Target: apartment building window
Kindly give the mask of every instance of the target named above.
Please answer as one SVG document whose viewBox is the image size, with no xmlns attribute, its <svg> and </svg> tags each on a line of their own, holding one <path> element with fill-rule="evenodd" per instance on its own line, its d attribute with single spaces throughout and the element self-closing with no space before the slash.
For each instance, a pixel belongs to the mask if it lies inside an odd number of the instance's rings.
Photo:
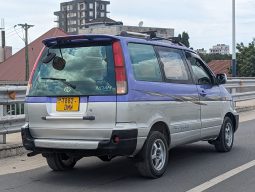
<svg viewBox="0 0 255 192">
<path fill-rule="evenodd" d="M 68 20 L 68 25 L 75 25 L 77 23 L 76 20 Z"/>
<path fill-rule="evenodd" d="M 80 3 L 79 6 L 79 10 L 85 10 L 85 4 L 84 3 Z"/>
<path fill-rule="evenodd" d="M 101 12 L 100 16 L 103 17 L 105 17 L 105 12 Z"/>
<path fill-rule="evenodd" d="M 85 12 L 83 11 L 81 12 L 80 13 L 80 17 L 85 17 Z"/>
<path fill-rule="evenodd" d="M 76 28 L 70 27 L 68 28 L 68 32 L 76 32 Z"/>
<path fill-rule="evenodd" d="M 66 11 L 67 9 L 67 7 L 66 6 L 62 6 L 61 9 L 61 11 Z"/>
<path fill-rule="evenodd" d="M 84 25 L 85 23 L 85 19 L 81 19 L 80 21 L 80 25 Z"/>
<path fill-rule="evenodd" d="M 69 13 L 67 15 L 68 18 L 72 17 L 76 17 L 77 14 L 73 12 Z"/>
<path fill-rule="evenodd" d="M 73 5 L 67 5 L 67 10 L 73 10 Z"/>
<path fill-rule="evenodd" d="M 89 14 L 90 17 L 93 17 L 94 16 L 94 12 L 92 11 L 90 11 Z"/>
<path fill-rule="evenodd" d="M 105 10 L 105 5 L 103 4 L 101 4 L 100 7 L 101 10 Z"/>
<path fill-rule="evenodd" d="M 94 9 L 94 4 L 93 3 L 89 3 L 89 9 Z"/>
</svg>

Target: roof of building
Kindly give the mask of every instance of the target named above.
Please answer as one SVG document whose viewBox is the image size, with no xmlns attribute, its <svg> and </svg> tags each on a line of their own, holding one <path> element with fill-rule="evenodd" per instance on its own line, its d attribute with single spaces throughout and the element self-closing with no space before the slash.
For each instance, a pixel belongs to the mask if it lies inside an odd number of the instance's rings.
<svg viewBox="0 0 255 192">
<path fill-rule="evenodd" d="M 215 74 L 225 73 L 226 74 L 230 77 L 231 76 L 230 72 L 231 66 L 231 60 L 212 60 L 212 61 L 208 63 L 208 65 Z"/>
<path fill-rule="evenodd" d="M 122 22 L 118 22 L 114 20 L 107 17 L 100 17 L 102 18 L 97 18 L 90 21 L 86 23 L 87 26 L 91 25 L 104 24 L 114 24 L 123 25 L 123 24 Z"/>
<path fill-rule="evenodd" d="M 18 52 L 13 55 L 5 61 L 2 63 L 0 63 L 0 81 L 25 81 L 25 47 Z M 29 69 L 31 73 L 33 66 L 36 60 L 44 45 L 43 46 L 42 40 L 51 37 L 61 36 L 65 36 L 66 34 L 64 31 L 58 28 L 53 28 L 29 44 L 28 49 L 29 47 Z"/>
</svg>

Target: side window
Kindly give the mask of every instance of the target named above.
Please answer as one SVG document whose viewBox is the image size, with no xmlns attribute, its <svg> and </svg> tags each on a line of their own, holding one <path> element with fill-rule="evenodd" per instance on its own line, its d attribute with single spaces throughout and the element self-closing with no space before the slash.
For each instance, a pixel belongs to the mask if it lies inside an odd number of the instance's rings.
<svg viewBox="0 0 255 192">
<path fill-rule="evenodd" d="M 154 50 L 153 46 L 149 45 L 130 43 L 128 45 L 133 70 L 135 79 L 139 81 L 143 81 L 160 82 L 162 81 L 162 77 L 158 60 Z"/>
<path fill-rule="evenodd" d="M 179 50 L 170 48 L 158 47 L 158 51 L 161 61 L 163 64 L 165 75 L 167 80 L 173 81 L 182 82 L 184 83 L 189 81 L 189 73 L 187 65 L 184 60 L 182 52 Z"/>
<path fill-rule="evenodd" d="M 192 56 L 190 53 L 186 53 L 187 58 L 189 61 L 191 65 L 193 73 L 194 73 L 196 81 L 197 84 L 204 85 L 213 84 L 212 82 L 212 78 L 210 74 L 207 71 L 203 63 L 200 59 L 197 58 Z"/>
</svg>

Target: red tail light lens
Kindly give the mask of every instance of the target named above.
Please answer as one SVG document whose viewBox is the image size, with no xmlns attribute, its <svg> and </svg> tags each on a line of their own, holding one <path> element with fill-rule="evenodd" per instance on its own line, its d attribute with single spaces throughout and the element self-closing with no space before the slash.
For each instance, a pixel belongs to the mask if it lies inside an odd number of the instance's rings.
<svg viewBox="0 0 255 192">
<path fill-rule="evenodd" d="M 127 80 L 126 76 L 124 60 L 123 56 L 122 49 L 120 42 L 118 41 L 119 42 L 114 42 L 113 45 L 114 60 L 115 66 L 116 82 L 117 90 L 117 94 L 126 94 L 127 92 Z"/>
</svg>

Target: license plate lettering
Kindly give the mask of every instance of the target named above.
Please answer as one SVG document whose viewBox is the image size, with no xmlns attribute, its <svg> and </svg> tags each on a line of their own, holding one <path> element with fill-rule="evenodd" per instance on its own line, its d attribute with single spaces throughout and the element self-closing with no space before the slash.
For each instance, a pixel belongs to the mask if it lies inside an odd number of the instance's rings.
<svg viewBox="0 0 255 192">
<path fill-rule="evenodd" d="M 63 97 L 61 98 L 57 98 L 56 111 L 63 112 L 68 112 L 79 111 L 79 103 L 80 105 L 79 97 Z"/>
</svg>

